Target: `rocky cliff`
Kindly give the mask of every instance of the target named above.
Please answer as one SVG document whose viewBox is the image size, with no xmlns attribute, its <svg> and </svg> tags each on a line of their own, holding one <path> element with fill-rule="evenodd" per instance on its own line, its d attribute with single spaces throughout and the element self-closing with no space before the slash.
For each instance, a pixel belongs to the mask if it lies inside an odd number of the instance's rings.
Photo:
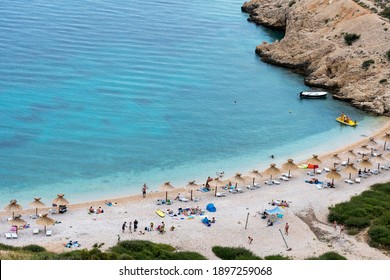
<svg viewBox="0 0 390 280">
<path fill-rule="evenodd" d="M 332 89 L 336 98 L 351 102 L 352 105 L 361 109 L 381 115 L 390 115 L 390 25 L 388 20 L 381 17 L 351 0 L 252 0 L 243 4 L 242 11 L 250 13 L 249 21 L 271 27 L 285 30 L 286 34 L 283 39 L 271 44 L 264 42 L 256 48 L 256 52 L 267 62 L 291 68 L 306 74 L 305 83 L 311 86 Z"/>
</svg>

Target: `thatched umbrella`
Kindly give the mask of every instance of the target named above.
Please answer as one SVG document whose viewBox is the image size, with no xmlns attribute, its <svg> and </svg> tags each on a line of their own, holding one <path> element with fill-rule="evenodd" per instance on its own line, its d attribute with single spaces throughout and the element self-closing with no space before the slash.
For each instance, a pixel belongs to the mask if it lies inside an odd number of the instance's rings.
<svg viewBox="0 0 390 280">
<path fill-rule="evenodd" d="M 288 176 L 290 176 L 290 174 L 291 170 L 295 170 L 299 167 L 293 162 L 293 159 L 288 159 L 286 163 L 282 164 L 282 168 L 286 170 L 288 170 Z"/>
<path fill-rule="evenodd" d="M 313 153 L 313 157 L 308 160 L 307 163 L 312 165 L 314 166 L 313 170 L 315 172 L 316 167 L 315 167 L 316 165 L 320 165 L 322 162 L 318 157 L 318 155 L 314 154 Z"/>
<path fill-rule="evenodd" d="M 359 167 L 364 168 L 370 168 L 372 167 L 372 163 L 368 157 L 363 157 L 361 161 L 358 163 Z"/>
<path fill-rule="evenodd" d="M 68 200 L 64 198 L 65 194 L 57 194 L 57 199 L 56 197 L 53 201 L 53 204 L 60 205 L 65 205 L 69 204 Z"/>
<path fill-rule="evenodd" d="M 13 219 L 8 221 L 9 224 L 16 227 L 16 234 L 17 232 L 19 227 L 22 226 L 26 225 L 28 223 L 22 219 L 20 215 L 18 216 L 13 217 Z"/>
<path fill-rule="evenodd" d="M 18 204 L 17 205 L 17 200 L 12 200 L 11 199 L 10 204 L 8 204 L 4 209 L 7 211 L 12 211 L 12 218 L 16 217 L 15 216 L 14 214 L 16 210 L 17 211 L 22 210 L 22 206 Z"/>
<path fill-rule="evenodd" d="M 373 137 L 370 137 L 366 144 L 371 150 L 378 147 L 379 144 L 378 143 Z"/>
<path fill-rule="evenodd" d="M 254 169 L 253 170 L 249 172 L 247 177 L 251 178 L 249 179 L 252 183 L 253 186 L 255 184 L 255 180 L 258 179 L 259 179 L 263 177 L 259 171 Z"/>
<path fill-rule="evenodd" d="M 347 153 L 344 154 L 347 156 L 347 163 L 349 163 L 351 158 L 356 158 L 357 156 L 351 148 L 350 151 L 349 149 Z"/>
<path fill-rule="evenodd" d="M 337 153 L 335 154 L 331 157 L 331 158 L 334 168 L 336 164 L 342 161 L 340 157 L 339 157 Z"/>
<path fill-rule="evenodd" d="M 53 219 L 49 217 L 48 218 L 48 214 L 42 214 L 42 216 L 41 217 L 37 219 L 36 223 L 39 225 L 43 225 L 44 226 L 44 230 L 46 233 L 46 226 L 52 225 L 55 224 L 56 221 Z"/>
<path fill-rule="evenodd" d="M 272 180 L 272 176 L 275 176 L 281 173 L 280 169 L 277 168 L 275 163 L 271 163 L 269 168 L 264 171 L 265 174 L 270 175 L 270 180 Z"/>
<path fill-rule="evenodd" d="M 357 174 L 358 172 L 358 168 L 357 170 L 354 166 L 353 167 L 354 163 L 348 163 L 347 167 L 343 170 L 344 171 L 342 172 L 349 173 L 349 179 L 351 179 L 351 177 L 352 173 Z"/>
<path fill-rule="evenodd" d="M 36 208 L 36 214 L 38 217 L 38 208 L 42 208 L 45 207 L 45 204 L 40 201 L 42 199 L 40 198 L 34 198 L 34 201 L 29 204 L 31 207 Z"/>
<path fill-rule="evenodd" d="M 241 173 L 237 172 L 236 173 L 234 177 L 233 175 L 233 177 L 229 179 L 232 183 L 233 184 L 235 184 L 237 186 L 241 186 L 245 185 L 245 178 L 243 178 Z"/>
<path fill-rule="evenodd" d="M 386 150 L 386 143 L 389 142 L 390 142 L 390 133 L 385 132 L 387 133 L 384 134 L 386 135 L 381 138 L 384 142 L 384 150 Z"/>
<path fill-rule="evenodd" d="M 371 158 L 372 162 L 377 163 L 378 163 L 378 170 L 380 170 L 380 164 L 383 163 L 387 162 L 387 161 L 383 156 L 382 154 L 379 154 L 375 157 Z"/>
<path fill-rule="evenodd" d="M 166 193 L 166 202 L 168 199 L 168 192 L 174 190 L 175 188 L 169 183 L 171 182 L 165 182 L 164 184 L 159 187 L 159 190 Z"/>
<path fill-rule="evenodd" d="M 189 181 L 187 185 L 186 184 L 186 188 L 190 191 L 191 195 L 191 201 L 193 198 L 193 191 L 198 189 L 199 187 L 199 185 L 194 182 L 196 181 Z"/>
<path fill-rule="evenodd" d="M 370 152 L 371 152 L 371 149 L 368 148 L 367 145 L 361 145 L 360 149 L 359 147 L 358 150 L 363 156 L 361 157 L 363 157 Z"/>
<path fill-rule="evenodd" d="M 341 178 L 342 176 L 337 172 L 336 168 L 332 167 L 334 168 L 331 168 L 331 170 L 326 176 L 326 178 L 328 178 L 332 180 L 332 185 L 334 184 L 334 180 L 337 180 Z"/>
</svg>

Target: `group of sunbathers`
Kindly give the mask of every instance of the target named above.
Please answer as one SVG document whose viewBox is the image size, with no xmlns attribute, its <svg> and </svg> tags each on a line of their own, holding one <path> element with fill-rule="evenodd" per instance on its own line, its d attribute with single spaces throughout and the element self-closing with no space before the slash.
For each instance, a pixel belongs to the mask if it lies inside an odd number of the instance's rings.
<svg viewBox="0 0 390 280">
<path fill-rule="evenodd" d="M 70 240 L 67 244 L 63 245 L 67 248 L 78 247 L 82 246 L 77 242 L 79 241 L 74 241 Z"/>
<path fill-rule="evenodd" d="M 97 209 L 95 209 L 91 206 L 89 209 L 89 214 L 99 214 L 104 213 L 104 210 L 100 207 Z"/>
<path fill-rule="evenodd" d="M 270 204 L 273 206 L 280 206 L 289 207 L 289 205 L 287 201 L 285 200 L 279 200 L 281 201 L 277 200 L 277 201 L 272 200 Z"/>
</svg>

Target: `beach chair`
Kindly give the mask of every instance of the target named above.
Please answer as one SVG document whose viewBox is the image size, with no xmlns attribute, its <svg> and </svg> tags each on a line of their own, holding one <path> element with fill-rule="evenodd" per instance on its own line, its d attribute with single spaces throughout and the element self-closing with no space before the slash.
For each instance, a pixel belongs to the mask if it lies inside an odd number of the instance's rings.
<svg viewBox="0 0 390 280">
<path fill-rule="evenodd" d="M 35 215 L 30 215 L 30 218 L 33 219 L 38 219 L 39 217 L 39 215 L 33 214 Z"/>
<path fill-rule="evenodd" d="M 330 172 L 330 168 L 326 167 L 324 169 L 325 172 Z"/>
<path fill-rule="evenodd" d="M 7 239 L 11 239 L 12 237 L 12 233 L 5 233 L 6 240 Z"/>
<path fill-rule="evenodd" d="M 322 174 L 322 170 L 321 169 L 317 169 L 316 172 L 316 174 Z"/>
<path fill-rule="evenodd" d="M 390 170 L 388 166 L 381 166 L 379 167 L 383 170 Z"/>
<path fill-rule="evenodd" d="M 271 180 L 266 180 L 268 181 L 263 182 L 268 185 L 272 185 L 273 183 L 273 181 Z"/>
<path fill-rule="evenodd" d="M 251 185 L 247 185 L 247 189 L 251 190 L 255 190 L 256 189 L 255 186 Z"/>
<path fill-rule="evenodd" d="M 356 184 L 357 183 L 361 183 L 361 179 L 362 178 L 358 177 L 356 178 L 355 179 Z"/>
<path fill-rule="evenodd" d="M 290 176 L 288 173 L 284 173 L 283 175 L 282 173 L 282 176 L 288 178 L 292 178 L 292 177 L 291 173 Z"/>
<path fill-rule="evenodd" d="M 52 236 L 52 230 L 47 230 L 46 232 L 46 236 Z"/>
<path fill-rule="evenodd" d="M 230 188 L 229 193 L 236 194 L 239 192 L 235 189 L 231 189 Z"/>
<path fill-rule="evenodd" d="M 216 197 L 226 197 L 226 193 L 221 192 L 217 192 L 216 195 Z"/>
<path fill-rule="evenodd" d="M 280 181 L 274 180 L 273 179 L 273 184 L 280 185 Z"/>
<path fill-rule="evenodd" d="M 378 175 L 379 174 L 379 170 L 377 169 L 373 169 L 375 170 L 371 170 L 371 173 L 375 175 Z"/>
<path fill-rule="evenodd" d="M 11 233 L 12 239 L 17 239 L 18 237 L 17 233 Z"/>
<path fill-rule="evenodd" d="M 253 186 L 256 188 L 261 188 L 261 185 L 257 183 L 256 182 Z"/>
<path fill-rule="evenodd" d="M 344 182 L 349 184 L 353 184 L 355 182 L 349 179 L 344 179 Z"/>
<path fill-rule="evenodd" d="M 38 228 L 34 228 L 33 230 L 33 234 L 39 234 L 39 229 Z"/>
<path fill-rule="evenodd" d="M 187 202 L 190 200 L 188 199 L 183 196 L 179 196 L 178 200 L 182 202 Z"/>
<path fill-rule="evenodd" d="M 347 165 L 347 161 L 342 161 L 341 164 L 342 166 L 346 166 Z"/>
<path fill-rule="evenodd" d="M 315 175 L 314 172 L 312 172 L 308 171 L 310 172 L 305 173 L 310 176 L 314 176 Z"/>
<path fill-rule="evenodd" d="M 57 214 L 57 210 L 55 209 L 49 209 L 49 214 Z"/>
<path fill-rule="evenodd" d="M 280 176 L 279 179 L 283 181 L 289 181 L 289 178 L 282 176 Z"/>
</svg>

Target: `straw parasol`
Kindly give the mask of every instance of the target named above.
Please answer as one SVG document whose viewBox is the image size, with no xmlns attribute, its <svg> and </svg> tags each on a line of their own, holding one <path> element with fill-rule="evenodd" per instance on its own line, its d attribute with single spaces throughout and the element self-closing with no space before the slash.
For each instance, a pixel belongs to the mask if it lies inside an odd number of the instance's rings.
<svg viewBox="0 0 390 280">
<path fill-rule="evenodd" d="M 38 215 L 38 208 L 42 208 L 45 207 L 45 204 L 40 201 L 42 199 L 40 198 L 34 198 L 34 201 L 29 204 L 31 207 L 36 208 L 36 215 Z"/>
<path fill-rule="evenodd" d="M 314 154 L 313 153 L 313 157 L 309 159 L 307 163 L 312 165 L 315 167 L 313 168 L 314 170 L 315 173 L 316 165 L 318 165 L 322 163 L 322 162 L 318 157 L 318 155 Z"/>
<path fill-rule="evenodd" d="M 164 192 L 165 191 L 171 191 L 175 189 L 170 183 L 171 182 L 165 182 L 164 184 L 159 187 L 159 190 Z"/>
<path fill-rule="evenodd" d="M 331 156 L 332 163 L 333 161 L 333 166 L 335 166 L 337 162 L 338 163 L 342 161 L 340 157 L 339 157 L 337 153 L 336 154 L 333 154 L 332 158 Z"/>
<path fill-rule="evenodd" d="M 269 168 L 264 171 L 265 174 L 270 175 L 270 180 L 272 180 L 272 176 L 275 176 L 281 173 L 280 169 L 277 168 L 275 163 L 271 163 Z"/>
<path fill-rule="evenodd" d="M 56 197 L 53 201 L 53 204 L 61 205 L 65 205 L 69 204 L 68 200 L 64 198 L 65 194 L 57 194 L 57 199 Z"/>
<path fill-rule="evenodd" d="M 371 149 L 368 148 L 367 145 L 361 145 L 360 149 L 359 147 L 358 150 L 359 152 L 363 154 L 363 157 L 370 152 L 371 152 Z"/>
<path fill-rule="evenodd" d="M 347 158 L 347 162 L 349 163 L 351 158 L 356 158 L 357 156 L 351 148 L 346 154 Z"/>
<path fill-rule="evenodd" d="M 226 185 L 226 182 L 225 182 L 219 179 L 221 178 L 217 177 L 213 179 L 210 183 L 210 185 L 212 185 L 216 187 L 221 187 Z"/>
<path fill-rule="evenodd" d="M 13 226 L 16 226 L 16 234 L 17 232 L 19 227 L 22 226 L 24 226 L 28 223 L 22 219 L 20 215 L 18 216 L 13 217 L 13 219 L 9 220 L 8 223 Z"/>
<path fill-rule="evenodd" d="M 332 169 L 331 167 L 331 171 L 326 175 L 326 178 L 328 178 L 332 180 L 332 185 L 334 184 L 334 180 L 337 180 L 341 178 L 342 176 L 337 172 L 335 167 L 333 167 Z"/>
<path fill-rule="evenodd" d="M 39 225 L 43 225 L 44 226 L 44 230 L 46 233 L 46 226 L 52 225 L 55 224 L 56 221 L 53 219 L 49 217 L 48 218 L 48 214 L 42 214 L 42 216 L 41 217 L 37 219 L 36 223 Z"/>
<path fill-rule="evenodd" d="M 290 176 L 290 172 L 291 170 L 295 170 L 299 167 L 294 163 L 293 164 L 293 159 L 288 159 L 287 162 L 282 165 L 282 168 L 286 170 L 288 170 L 288 176 Z"/>
<path fill-rule="evenodd" d="M 354 173 L 354 174 L 358 173 L 358 168 L 357 170 L 354 166 L 353 167 L 354 163 L 348 163 L 347 167 L 343 170 L 343 172 L 348 173 L 349 173 L 349 179 L 351 179 L 351 174 Z"/>
<path fill-rule="evenodd" d="M 199 185 L 195 183 L 195 179 L 194 181 L 189 181 L 187 185 L 186 186 L 187 189 L 190 190 L 197 190 L 199 187 Z"/>
<path fill-rule="evenodd" d="M 11 199 L 10 204 L 8 204 L 4 209 L 7 211 L 12 211 L 12 218 L 16 217 L 15 216 L 14 214 L 16 210 L 17 211 L 22 210 L 22 206 L 18 204 L 17 205 L 17 200 L 12 200 Z"/>
<path fill-rule="evenodd" d="M 370 136 L 369 141 L 367 141 L 366 145 L 371 148 L 375 148 L 378 147 L 379 144 L 378 143 L 372 136 L 371 138 Z"/>
<path fill-rule="evenodd" d="M 387 162 L 388 160 L 385 159 L 382 154 L 379 154 L 375 157 L 371 158 L 372 162 L 377 163 L 378 163 L 378 170 L 380 170 L 380 164 L 383 163 Z"/>
<path fill-rule="evenodd" d="M 249 172 L 247 177 L 249 177 L 253 185 L 255 184 L 255 180 L 258 179 L 262 178 L 263 177 L 259 171 L 255 169 L 253 169 L 253 170 Z"/>
<path fill-rule="evenodd" d="M 386 132 L 385 134 L 386 135 L 381 138 L 384 142 L 384 150 L 386 150 L 386 142 L 390 142 L 390 133 Z"/>
<path fill-rule="evenodd" d="M 233 176 L 230 180 L 232 183 L 233 184 L 240 186 L 244 185 L 245 183 L 245 178 L 243 178 L 241 173 L 237 172 L 236 172 L 235 176 Z"/>
<path fill-rule="evenodd" d="M 372 167 L 372 163 L 368 157 L 363 157 L 361 161 L 358 163 L 359 167 L 364 168 L 370 168 Z"/>
</svg>

